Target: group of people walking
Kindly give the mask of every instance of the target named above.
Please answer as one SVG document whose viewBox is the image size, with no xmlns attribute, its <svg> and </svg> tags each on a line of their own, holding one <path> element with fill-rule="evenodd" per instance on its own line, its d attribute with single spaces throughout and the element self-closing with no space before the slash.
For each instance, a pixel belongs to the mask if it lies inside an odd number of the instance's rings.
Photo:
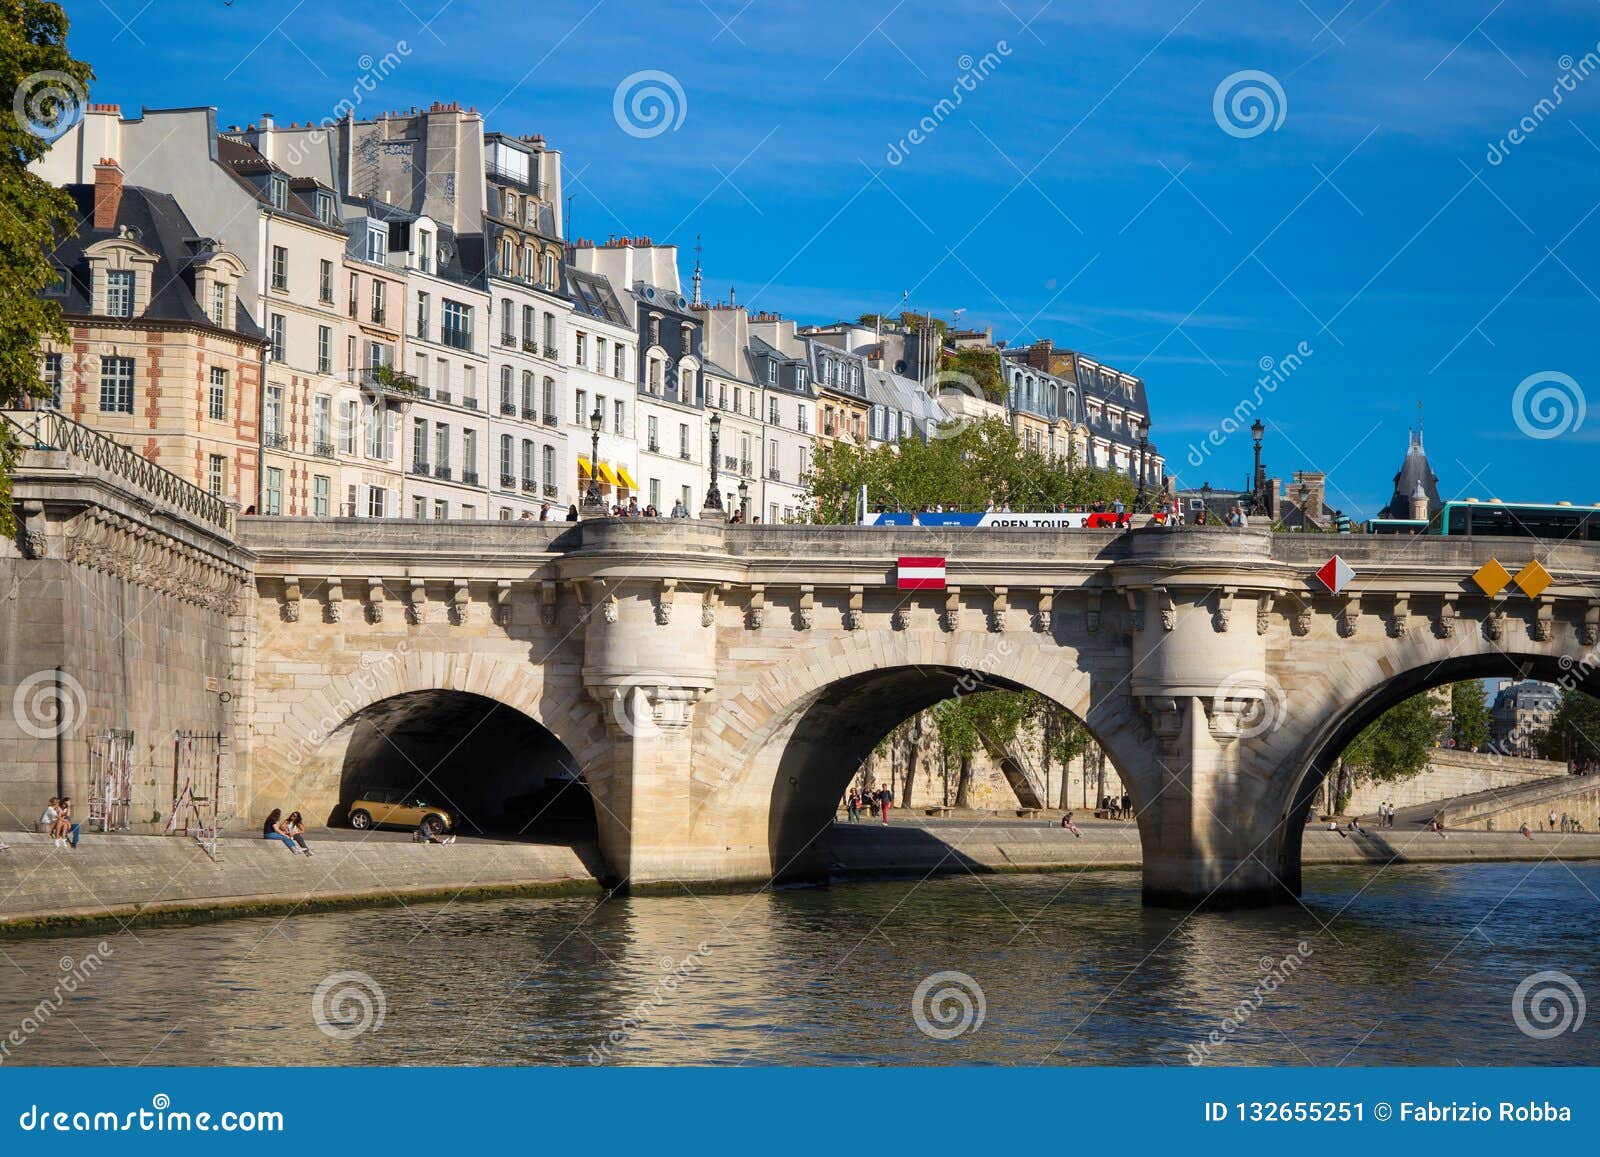
<svg viewBox="0 0 1600 1157">
<path fill-rule="evenodd" d="M 888 813 L 893 804 L 893 793 L 887 786 L 874 791 L 861 791 L 852 786 L 846 797 L 847 822 L 854 823 L 859 822 L 863 810 L 878 817 L 884 825 L 888 825 Z"/>
</svg>

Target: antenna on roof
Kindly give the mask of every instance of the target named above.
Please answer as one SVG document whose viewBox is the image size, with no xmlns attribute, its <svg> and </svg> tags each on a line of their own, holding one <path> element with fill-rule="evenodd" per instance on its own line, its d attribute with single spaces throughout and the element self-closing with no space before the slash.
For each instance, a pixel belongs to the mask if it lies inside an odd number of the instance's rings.
<svg viewBox="0 0 1600 1157">
<path fill-rule="evenodd" d="M 693 294 L 692 306 L 699 307 L 703 304 L 702 295 L 702 280 L 701 257 L 702 250 L 701 235 L 697 233 L 695 249 L 696 261 L 692 276 Z"/>
</svg>

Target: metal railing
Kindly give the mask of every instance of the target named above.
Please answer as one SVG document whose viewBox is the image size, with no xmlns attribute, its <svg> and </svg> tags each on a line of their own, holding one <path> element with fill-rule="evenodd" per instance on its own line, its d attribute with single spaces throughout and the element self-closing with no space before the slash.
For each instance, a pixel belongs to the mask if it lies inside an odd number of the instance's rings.
<svg viewBox="0 0 1600 1157">
<path fill-rule="evenodd" d="M 147 494 L 224 530 L 229 529 L 229 503 L 157 465 L 134 450 L 53 410 L 0 411 L 0 420 L 13 429 L 23 448 L 64 452 L 104 469 Z"/>
</svg>

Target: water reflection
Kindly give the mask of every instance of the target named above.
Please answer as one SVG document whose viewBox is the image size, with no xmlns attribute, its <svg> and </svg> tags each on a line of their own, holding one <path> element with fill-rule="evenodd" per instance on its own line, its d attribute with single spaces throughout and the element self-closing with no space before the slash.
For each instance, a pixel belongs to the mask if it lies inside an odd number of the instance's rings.
<svg viewBox="0 0 1600 1157">
<path fill-rule="evenodd" d="M 1600 998 L 1600 959 L 1592 932 L 1600 866 L 1514 865 L 1308 871 L 1304 904 L 1257 912 L 1193 914 L 1141 909 L 1133 873 L 947 879 L 746 895 L 508 900 L 258 919 L 112 936 L 106 964 L 56 1011 L 37 1007 L 61 973 L 61 961 L 93 950 L 93 937 L 0 942 L 0 1027 L 36 1022 L 6 1063 L 51 1064 L 592 1064 L 1188 1064 L 1196 1045 L 1216 1064 L 1593 1064 L 1600 1060 L 1595 1026 L 1540 1042 L 1516 1030 L 1510 994 L 1530 972 L 1559 968 Z M 941 1041 L 920 1030 L 911 1003 L 919 982 L 937 972 L 965 974 L 981 993 L 983 1021 L 975 1030 Z M 382 1024 L 353 1036 L 316 1031 L 311 994 L 332 973 L 363 973 L 381 993 Z"/>
</svg>

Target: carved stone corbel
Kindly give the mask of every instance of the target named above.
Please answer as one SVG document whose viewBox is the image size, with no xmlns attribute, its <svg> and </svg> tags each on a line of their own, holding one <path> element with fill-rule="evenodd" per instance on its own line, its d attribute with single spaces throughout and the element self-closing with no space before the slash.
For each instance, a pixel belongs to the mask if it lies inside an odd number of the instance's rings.
<svg viewBox="0 0 1600 1157">
<path fill-rule="evenodd" d="M 655 611 L 655 617 L 658 625 L 666 626 L 670 623 L 672 610 L 676 589 L 676 579 L 664 579 L 658 589 Z"/>
<path fill-rule="evenodd" d="M 604 594 L 600 604 L 603 621 L 609 624 L 617 622 L 619 615 L 619 607 L 614 592 L 608 591 Z"/>
<path fill-rule="evenodd" d="M 25 557 L 34 560 L 46 558 L 48 552 L 43 503 L 38 501 L 28 501 L 16 504 L 21 524 L 20 544 Z"/>
<path fill-rule="evenodd" d="M 1592 647 L 1600 644 L 1600 600 L 1590 599 L 1586 608 L 1583 621 L 1580 630 L 1580 641 L 1583 645 Z"/>
<path fill-rule="evenodd" d="M 746 618 L 749 629 L 761 629 L 764 623 L 765 602 L 764 595 L 764 586 L 760 584 L 751 585 Z"/>
<path fill-rule="evenodd" d="M 1123 592 L 1128 608 L 1129 633 L 1142 632 L 1145 628 L 1145 618 L 1144 605 L 1140 592 L 1126 588 Z"/>
<path fill-rule="evenodd" d="M 801 585 L 797 613 L 799 630 L 809 630 L 813 628 L 815 612 L 814 605 L 814 587 L 810 585 Z"/>
<path fill-rule="evenodd" d="M 385 606 L 385 591 L 382 580 L 376 577 L 370 577 L 366 580 L 367 586 L 365 602 L 368 620 L 373 623 L 383 622 Z"/>
<path fill-rule="evenodd" d="M 1003 632 L 1005 628 L 1005 618 L 1008 608 L 1008 587 L 995 587 L 993 593 L 993 602 L 989 617 L 989 629 L 994 632 Z"/>
<path fill-rule="evenodd" d="M 1086 630 L 1090 633 L 1096 633 L 1100 630 L 1102 612 L 1101 607 L 1102 596 L 1099 590 L 1089 590 L 1087 594 L 1087 605 L 1085 613 L 1085 622 Z"/>
<path fill-rule="evenodd" d="M 1039 592 L 1037 606 L 1034 618 L 1034 629 L 1039 632 L 1048 632 L 1051 628 L 1053 620 L 1053 614 L 1054 588 L 1044 587 Z"/>
<path fill-rule="evenodd" d="M 863 625 L 863 607 L 864 591 L 862 586 L 850 586 L 848 593 L 848 598 L 845 617 L 845 626 L 847 630 L 860 630 Z"/>
<path fill-rule="evenodd" d="M 721 586 L 712 586 L 703 592 L 701 603 L 701 626 L 706 627 L 713 627 L 716 622 L 716 617 L 720 599 Z"/>
<path fill-rule="evenodd" d="M 548 628 L 556 625 L 559 591 L 559 583 L 547 580 L 539 582 L 538 591 L 541 605 L 540 612 L 542 625 Z"/>
<path fill-rule="evenodd" d="M 300 618 L 300 605 L 302 598 L 300 579 L 296 576 L 290 576 L 285 581 L 282 615 L 285 622 L 298 622 Z"/>
<path fill-rule="evenodd" d="M 1344 600 L 1339 612 L 1339 630 L 1341 635 L 1346 638 L 1354 638 L 1358 633 L 1361 614 L 1360 601 L 1358 597 L 1348 595 Z"/>
<path fill-rule="evenodd" d="M 337 623 L 341 621 L 344 596 L 341 580 L 337 577 L 330 577 L 325 581 L 326 603 L 326 621 L 330 623 Z"/>
<path fill-rule="evenodd" d="M 1440 638 L 1447 639 L 1452 638 L 1455 633 L 1457 614 L 1457 596 L 1451 594 L 1443 597 L 1437 623 L 1437 633 Z"/>
<path fill-rule="evenodd" d="M 1549 596 L 1542 596 L 1538 601 L 1532 626 L 1531 636 L 1535 641 L 1548 642 L 1553 638 L 1553 599 Z"/>
<path fill-rule="evenodd" d="M 422 625 L 426 620 L 426 611 L 427 597 L 425 580 L 418 578 L 412 578 L 409 585 L 407 613 L 410 622 L 414 625 Z"/>
<path fill-rule="evenodd" d="M 1309 602 L 1301 601 L 1295 608 L 1292 619 L 1291 628 L 1293 634 L 1300 637 L 1305 637 L 1310 633 L 1313 617 L 1313 607 Z"/>
<path fill-rule="evenodd" d="M 1258 597 L 1256 615 L 1256 628 L 1258 635 L 1266 635 L 1270 629 L 1271 616 L 1275 601 L 1275 596 L 1271 593 L 1267 593 Z"/>
<path fill-rule="evenodd" d="M 1169 591 L 1163 587 L 1155 587 L 1150 591 L 1161 617 L 1163 631 L 1170 631 L 1175 630 L 1176 618 L 1176 607 Z"/>
<path fill-rule="evenodd" d="M 1505 611 L 1493 608 L 1484 620 L 1484 630 L 1487 638 L 1492 641 L 1498 641 L 1503 639 Z"/>
<path fill-rule="evenodd" d="M 1391 613 L 1389 627 L 1389 633 L 1391 637 L 1402 639 L 1407 638 L 1409 627 L 1409 598 L 1405 594 L 1395 595 Z"/>
<path fill-rule="evenodd" d="M 509 627 L 513 623 L 513 581 L 508 579 L 497 580 L 493 596 L 493 621 L 499 625 Z"/>
<path fill-rule="evenodd" d="M 960 587 L 950 585 L 946 590 L 945 606 L 941 616 L 943 629 L 949 632 L 955 632 L 960 626 Z"/>
<path fill-rule="evenodd" d="M 1229 587 L 1223 587 L 1218 592 L 1214 623 L 1217 630 L 1222 633 L 1228 632 L 1231 624 L 1231 619 L 1235 595 L 1235 588 Z"/>
<path fill-rule="evenodd" d="M 891 626 L 893 630 L 902 631 L 907 629 L 909 621 L 909 605 L 903 602 L 895 606 L 891 616 Z"/>
<path fill-rule="evenodd" d="M 458 579 L 453 581 L 453 590 L 450 602 L 449 612 L 451 621 L 457 625 L 464 625 L 470 621 L 470 596 L 468 580 Z"/>
</svg>

